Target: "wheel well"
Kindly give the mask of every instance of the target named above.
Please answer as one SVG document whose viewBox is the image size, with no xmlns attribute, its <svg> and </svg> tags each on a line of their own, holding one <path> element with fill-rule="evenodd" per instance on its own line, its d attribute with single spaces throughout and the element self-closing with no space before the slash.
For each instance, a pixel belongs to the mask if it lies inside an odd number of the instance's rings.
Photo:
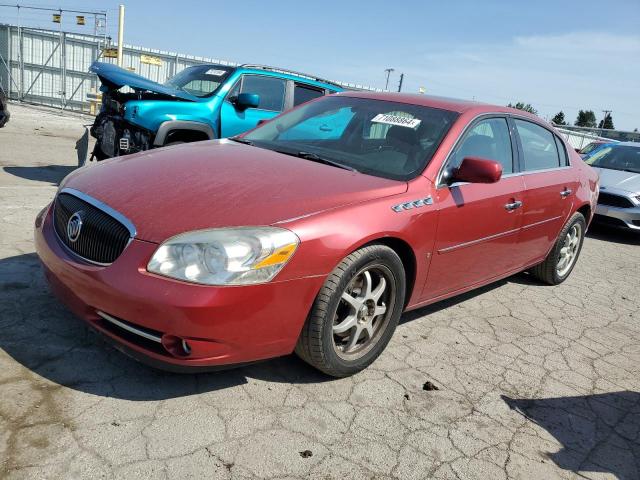
<svg viewBox="0 0 640 480">
<path fill-rule="evenodd" d="M 577 209 L 577 212 L 581 213 L 585 218 L 586 222 L 588 223 L 590 218 L 591 212 L 591 208 L 589 204 L 586 204 Z"/>
<path fill-rule="evenodd" d="M 406 278 L 406 285 L 407 287 L 405 299 L 405 306 L 407 305 L 414 289 L 416 277 L 416 258 L 412 248 L 406 241 L 393 237 L 386 237 L 371 241 L 365 246 L 373 244 L 381 244 L 387 246 L 396 252 L 402 261 L 405 270 Z"/>
<path fill-rule="evenodd" d="M 185 143 L 190 142 L 200 141 L 209 139 L 208 135 L 204 132 L 195 130 L 186 130 L 173 130 L 168 133 L 165 139 L 165 145 L 172 142 L 180 141 Z"/>
</svg>

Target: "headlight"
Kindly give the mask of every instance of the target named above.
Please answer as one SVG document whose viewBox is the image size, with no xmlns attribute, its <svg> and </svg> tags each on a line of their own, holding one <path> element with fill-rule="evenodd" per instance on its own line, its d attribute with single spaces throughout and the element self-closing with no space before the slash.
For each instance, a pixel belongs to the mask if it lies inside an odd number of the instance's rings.
<svg viewBox="0 0 640 480">
<path fill-rule="evenodd" d="M 245 228 L 228 228 L 194 231 L 170 238 L 157 249 L 146 267 L 148 271 L 161 275 L 191 282 L 210 285 L 244 285 L 268 282 L 281 270 L 294 253 L 299 243 L 298 237 L 291 231 L 273 227 L 249 227 Z"/>
</svg>

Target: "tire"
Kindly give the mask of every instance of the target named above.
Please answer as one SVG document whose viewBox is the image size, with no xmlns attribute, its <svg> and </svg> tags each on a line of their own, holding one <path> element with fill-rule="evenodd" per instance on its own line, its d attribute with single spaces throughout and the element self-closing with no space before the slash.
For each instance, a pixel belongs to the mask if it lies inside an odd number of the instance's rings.
<svg viewBox="0 0 640 480">
<path fill-rule="evenodd" d="M 406 280 L 404 267 L 400 258 L 392 249 L 384 245 L 374 244 L 360 249 L 347 256 L 329 275 L 315 300 L 298 340 L 295 351 L 301 359 L 330 376 L 343 377 L 355 374 L 368 366 L 382 353 L 392 336 L 403 310 L 406 290 Z M 352 298 L 346 300 L 345 294 Z"/>
<path fill-rule="evenodd" d="M 550 285 L 556 285 L 561 283 L 568 278 L 576 264 L 581 251 L 586 231 L 586 222 L 584 216 L 580 213 L 576 211 L 571 217 L 561 231 L 553 247 L 544 261 L 531 269 L 530 273 L 539 280 Z M 579 229 L 579 233 L 577 239 L 577 243 L 571 247 L 573 250 L 573 255 L 570 264 L 566 265 L 562 268 L 562 250 L 567 247 L 566 243 L 569 235 L 573 234 L 575 228 Z"/>
</svg>

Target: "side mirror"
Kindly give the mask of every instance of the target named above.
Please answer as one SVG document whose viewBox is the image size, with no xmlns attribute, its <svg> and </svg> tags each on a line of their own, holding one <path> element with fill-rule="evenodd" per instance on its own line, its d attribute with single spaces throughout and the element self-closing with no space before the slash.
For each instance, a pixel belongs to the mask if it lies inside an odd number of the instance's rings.
<svg viewBox="0 0 640 480">
<path fill-rule="evenodd" d="M 473 183 L 495 183 L 499 181 L 502 175 L 502 165 L 496 161 L 474 157 L 465 157 L 459 167 L 452 172 L 451 177 L 451 181 L 457 181 Z"/>
<path fill-rule="evenodd" d="M 260 101 L 260 97 L 258 94 L 246 93 L 240 93 L 235 98 L 230 99 L 237 109 L 241 110 L 245 110 L 249 108 L 258 108 Z"/>
</svg>

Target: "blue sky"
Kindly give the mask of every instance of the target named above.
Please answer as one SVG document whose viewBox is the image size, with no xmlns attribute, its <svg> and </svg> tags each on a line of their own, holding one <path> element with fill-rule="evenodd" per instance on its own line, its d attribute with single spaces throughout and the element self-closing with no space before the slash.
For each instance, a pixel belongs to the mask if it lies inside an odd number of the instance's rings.
<svg viewBox="0 0 640 480">
<path fill-rule="evenodd" d="M 403 91 L 416 92 L 422 85 L 429 94 L 468 98 L 499 104 L 520 101 L 531 102 L 545 118 L 562 109 L 572 122 L 579 108 L 592 108 L 600 119 L 603 109 L 611 109 L 616 127 L 626 129 L 640 128 L 640 0 L 578 1 L 517 0 L 493 1 L 451 0 L 444 2 L 410 0 L 396 2 L 373 0 L 358 2 L 326 0 L 321 2 L 245 0 L 232 2 L 183 0 L 179 2 L 138 0 L 127 2 L 125 43 L 241 62 L 264 63 L 308 72 L 329 78 L 383 87 L 386 67 L 396 68 L 389 85 L 396 88 L 400 71 L 406 73 Z M 26 4 L 107 10 L 113 37 L 117 18 L 117 1 L 40 0 Z M 0 22 L 14 22 L 10 10 L 0 8 Z M 25 14 L 33 23 L 44 17 L 33 14 Z"/>
</svg>

